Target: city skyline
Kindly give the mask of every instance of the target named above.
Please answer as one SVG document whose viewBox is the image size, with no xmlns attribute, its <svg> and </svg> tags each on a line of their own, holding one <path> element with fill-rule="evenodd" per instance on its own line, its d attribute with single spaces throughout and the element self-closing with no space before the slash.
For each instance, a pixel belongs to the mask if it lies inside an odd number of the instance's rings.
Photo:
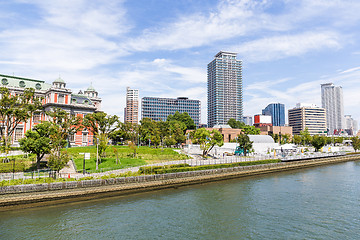
<svg viewBox="0 0 360 240">
<path fill-rule="evenodd" d="M 43 80 L 51 83 L 60 75 L 75 92 L 86 87 L 92 82 L 95 89 L 101 94 L 103 101 L 102 109 L 107 113 L 122 116 L 125 105 L 125 91 L 126 85 L 139 90 L 141 96 L 168 97 L 174 98 L 184 96 L 202 101 L 201 123 L 207 123 L 206 84 L 206 67 L 217 51 L 229 51 L 238 53 L 238 59 L 243 61 L 243 80 L 244 116 L 259 114 L 265 105 L 272 102 L 280 102 L 285 104 L 287 110 L 293 108 L 297 102 L 310 102 L 321 106 L 321 97 L 320 84 L 330 82 L 343 87 L 344 101 L 344 114 L 360 120 L 359 101 L 356 94 L 360 91 L 359 79 L 360 75 L 359 17 L 360 3 L 353 1 L 278 1 L 274 2 L 262 1 L 152 1 L 93 1 L 89 3 L 85 1 L 9 1 L 0 3 L 0 44 L 2 56 L 0 60 L 0 73 Z"/>
</svg>

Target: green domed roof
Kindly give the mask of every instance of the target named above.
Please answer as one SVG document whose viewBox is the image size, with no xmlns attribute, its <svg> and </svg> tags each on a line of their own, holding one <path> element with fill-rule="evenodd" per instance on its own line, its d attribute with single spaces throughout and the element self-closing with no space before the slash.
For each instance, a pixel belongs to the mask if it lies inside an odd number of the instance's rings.
<svg viewBox="0 0 360 240">
<path fill-rule="evenodd" d="M 87 89 L 86 91 L 91 92 L 96 92 L 96 91 L 92 85 L 90 85 Z"/>
<path fill-rule="evenodd" d="M 58 78 L 53 82 L 56 83 L 64 83 L 66 82 L 62 79 L 61 78 L 60 76 L 59 78 Z"/>
</svg>

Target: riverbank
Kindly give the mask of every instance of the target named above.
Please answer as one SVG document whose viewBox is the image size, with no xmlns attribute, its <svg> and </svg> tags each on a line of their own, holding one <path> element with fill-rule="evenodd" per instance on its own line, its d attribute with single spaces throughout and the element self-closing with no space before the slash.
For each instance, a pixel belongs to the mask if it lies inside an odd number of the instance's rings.
<svg viewBox="0 0 360 240">
<path fill-rule="evenodd" d="M 360 155 L 346 155 L 346 156 L 316 159 L 312 160 L 250 166 L 219 169 L 215 169 L 199 171 L 168 174 L 161 174 L 118 179 L 103 179 L 88 185 L 93 180 L 83 181 L 84 183 L 76 185 L 66 184 L 58 185 L 58 190 L 20 193 L 7 193 L 1 195 L 0 204 L 0 211 L 16 208 L 23 208 L 59 204 L 69 202 L 74 202 L 113 196 L 118 196 L 130 194 L 164 189 L 169 188 L 177 188 L 183 186 L 235 178 L 265 174 L 276 172 L 293 170 L 323 165 L 343 162 L 360 160 Z M 25 188 L 24 184 L 18 189 Z M 71 189 L 67 189 L 67 185 L 71 187 Z M 2 187 L 2 192 L 5 193 L 3 188 L 7 187 Z"/>
</svg>

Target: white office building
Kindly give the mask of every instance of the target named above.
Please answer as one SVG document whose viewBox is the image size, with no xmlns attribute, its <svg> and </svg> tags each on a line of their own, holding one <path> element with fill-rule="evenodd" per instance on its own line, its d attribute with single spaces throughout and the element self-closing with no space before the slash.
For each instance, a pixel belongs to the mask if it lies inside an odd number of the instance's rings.
<svg viewBox="0 0 360 240">
<path fill-rule="evenodd" d="M 322 108 L 326 109 L 326 114 L 328 133 L 330 135 L 332 135 L 342 131 L 345 127 L 344 115 L 343 96 L 342 86 L 336 86 L 332 83 L 327 83 L 325 84 L 321 84 L 321 90 Z"/>
</svg>

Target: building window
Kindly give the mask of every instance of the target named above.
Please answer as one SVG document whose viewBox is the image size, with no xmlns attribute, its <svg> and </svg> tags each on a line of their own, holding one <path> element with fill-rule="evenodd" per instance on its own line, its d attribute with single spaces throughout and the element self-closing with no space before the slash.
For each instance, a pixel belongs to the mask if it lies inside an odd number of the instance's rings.
<svg viewBox="0 0 360 240">
<path fill-rule="evenodd" d="M 41 120 L 41 113 L 34 113 L 33 118 L 33 122 L 35 123 L 39 123 Z"/>
<path fill-rule="evenodd" d="M 69 134 L 69 141 L 71 142 L 75 142 L 75 134 Z"/>
<path fill-rule="evenodd" d="M 15 131 L 14 140 L 16 141 L 20 140 L 23 136 L 23 128 L 16 128 Z"/>
<path fill-rule="evenodd" d="M 87 143 L 88 139 L 88 133 L 87 132 L 83 132 L 82 135 L 82 141 L 83 143 Z"/>
<path fill-rule="evenodd" d="M 59 94 L 58 99 L 58 103 L 62 103 L 61 104 L 65 103 L 65 98 L 64 94 Z"/>
</svg>

